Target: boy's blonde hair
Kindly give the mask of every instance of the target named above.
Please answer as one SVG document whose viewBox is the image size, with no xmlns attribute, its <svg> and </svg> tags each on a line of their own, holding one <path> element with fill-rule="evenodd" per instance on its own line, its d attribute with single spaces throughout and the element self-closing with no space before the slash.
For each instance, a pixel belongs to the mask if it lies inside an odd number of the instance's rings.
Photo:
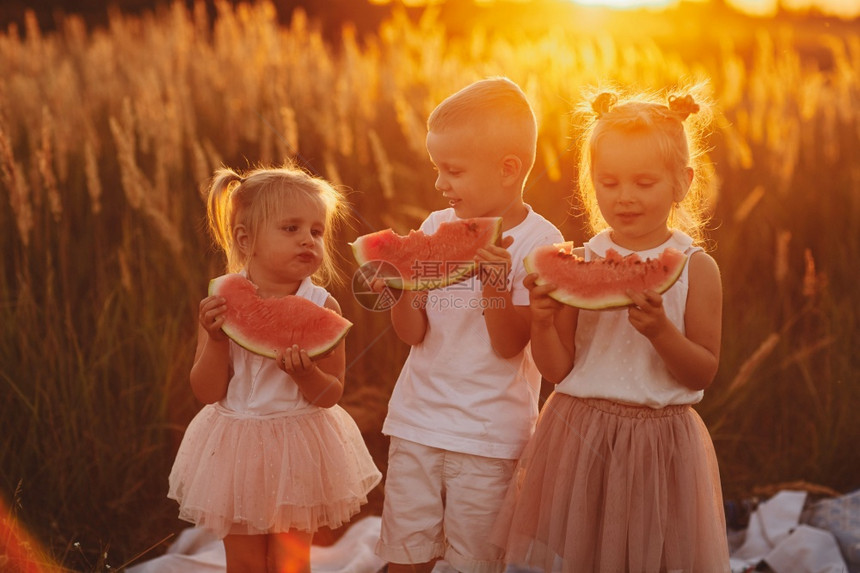
<svg viewBox="0 0 860 573">
<path fill-rule="evenodd" d="M 506 153 L 513 153 L 521 159 L 524 168 L 523 181 L 527 176 L 535 162 L 537 136 L 537 121 L 533 110 L 525 94 L 517 84 L 505 77 L 493 77 L 477 81 L 454 93 L 441 102 L 429 115 L 427 123 L 427 131 L 442 132 L 452 127 L 459 127 L 466 125 L 474 126 L 486 135 L 487 139 L 501 145 Z"/>
<path fill-rule="evenodd" d="M 237 225 L 243 225 L 252 239 L 251 252 L 259 229 L 273 216 L 301 202 L 316 204 L 324 209 L 325 215 L 323 239 L 325 247 L 321 266 L 312 278 L 317 284 L 326 284 L 339 281 L 337 267 L 332 257 L 334 250 L 332 246 L 336 231 L 345 216 L 343 195 L 328 182 L 293 165 L 289 164 L 281 167 L 255 169 L 242 175 L 229 168 L 223 168 L 216 171 L 207 193 L 208 226 L 216 243 L 227 255 L 227 272 L 237 272 L 246 266 L 247 260 L 235 243 L 233 234 Z"/>
<path fill-rule="evenodd" d="M 615 92 L 603 92 L 591 99 L 585 129 L 581 137 L 578 192 L 592 232 L 596 233 L 608 227 L 598 208 L 592 177 L 592 162 L 594 151 L 606 132 L 651 132 L 669 170 L 676 174 L 676 185 L 683 189 L 687 184 L 685 169 L 690 166 L 694 172 L 693 180 L 683 200 L 677 203 L 669 217 L 669 227 L 678 229 L 689 235 L 700 245 L 704 239 L 704 227 L 717 189 L 713 167 L 707 160 L 703 142 L 713 116 L 713 110 L 702 83 L 678 94 L 670 94 L 665 101 L 655 94 L 642 93 L 622 98 Z"/>
</svg>

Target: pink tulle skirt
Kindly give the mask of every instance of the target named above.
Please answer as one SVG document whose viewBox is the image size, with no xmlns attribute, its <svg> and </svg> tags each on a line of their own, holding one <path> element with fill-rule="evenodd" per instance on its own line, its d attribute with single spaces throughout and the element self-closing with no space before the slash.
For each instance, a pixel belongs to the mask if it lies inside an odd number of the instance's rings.
<svg viewBox="0 0 860 573">
<path fill-rule="evenodd" d="M 217 405 L 208 405 L 201 410 L 188 426 L 169 477 L 169 497 L 180 502 L 180 518 L 212 531 L 221 539 L 228 534 L 258 534 L 284 532 L 293 529 L 312 532 L 323 526 L 335 528 L 348 521 L 367 500 L 367 495 L 379 482 L 381 477 L 352 418 L 340 407 L 307 409 L 306 413 L 268 417 L 242 417 Z"/>
<path fill-rule="evenodd" d="M 563 572 L 651 572 L 674 571 L 715 573 L 730 571 L 726 530 L 718 466 L 709 433 L 698 414 L 690 406 L 671 406 L 657 410 L 596 399 L 582 399 L 555 392 L 542 409 L 535 434 L 524 451 L 493 533 L 493 542 L 505 548 L 508 562 L 551 570 L 560 564 Z"/>
</svg>

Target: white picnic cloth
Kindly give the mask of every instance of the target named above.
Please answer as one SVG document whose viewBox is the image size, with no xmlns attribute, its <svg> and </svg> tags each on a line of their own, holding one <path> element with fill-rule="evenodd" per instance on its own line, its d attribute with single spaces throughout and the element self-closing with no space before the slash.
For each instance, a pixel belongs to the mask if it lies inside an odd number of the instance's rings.
<svg viewBox="0 0 860 573">
<path fill-rule="evenodd" d="M 374 548 L 380 532 L 381 517 L 369 516 L 357 521 L 350 526 L 340 539 L 330 546 L 311 545 L 311 569 L 313 573 L 378 573 L 386 563 L 374 554 Z M 126 569 L 127 573 L 223 573 L 226 569 L 226 561 L 223 542 L 210 533 L 200 528 L 190 527 L 181 532 L 165 554 Z"/>
<path fill-rule="evenodd" d="M 843 559 L 834 536 L 831 532 L 806 525 L 798 525 L 786 539 L 772 550 L 764 559 L 776 573 L 800 572 L 819 573 L 846 573 L 848 569 Z"/>
<path fill-rule="evenodd" d="M 758 505 L 750 518 L 744 541 L 731 555 L 730 561 L 732 572 L 739 573 L 764 560 L 775 573 L 843 573 L 849 570 L 842 556 L 836 539 L 831 532 L 799 523 L 807 492 L 784 490 Z M 331 546 L 311 546 L 311 568 L 313 573 L 380 573 L 386 564 L 374 554 L 374 549 L 380 533 L 381 517 L 370 516 L 354 522 L 340 539 Z M 223 573 L 225 569 L 225 557 L 223 543 L 205 530 L 192 527 L 181 532 L 166 554 L 127 568 L 127 573 Z M 434 569 L 434 573 L 449 573 L 452 569 L 443 561 L 439 561 Z M 506 573 L 518 573 L 532 570 L 509 566 Z"/>
<path fill-rule="evenodd" d="M 831 532 L 799 523 L 807 494 L 803 491 L 784 490 L 758 505 L 750 518 L 744 541 L 738 549 L 732 552 L 730 560 L 731 568 L 734 573 L 740 573 L 762 561 L 766 562 L 775 573 L 842 573 L 848 571 L 835 538 Z"/>
</svg>

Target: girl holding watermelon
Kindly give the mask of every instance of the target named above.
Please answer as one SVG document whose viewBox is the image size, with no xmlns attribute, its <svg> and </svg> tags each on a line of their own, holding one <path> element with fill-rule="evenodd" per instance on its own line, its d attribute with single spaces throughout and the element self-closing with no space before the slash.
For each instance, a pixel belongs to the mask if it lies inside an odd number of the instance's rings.
<svg viewBox="0 0 860 573">
<path fill-rule="evenodd" d="M 381 479 L 355 423 L 337 403 L 342 395 L 346 354 L 342 340 L 325 356 L 312 360 L 305 349 L 296 346 L 279 350 L 274 359 L 253 353 L 229 339 L 223 330 L 227 307 L 224 297 L 207 295 L 199 305 L 199 336 L 190 379 L 195 396 L 206 405 L 188 426 L 169 478 L 169 496 L 180 503 L 180 518 L 212 531 L 225 542 L 227 572 L 310 572 L 310 549 L 313 532 L 321 527 L 338 527 L 357 513 L 366 495 Z M 342 210 L 342 197 L 331 185 L 294 167 L 257 169 L 244 176 L 225 168 L 216 173 L 208 192 L 208 217 L 213 237 L 226 254 L 229 272 L 242 274 L 254 284 L 261 298 L 296 295 L 340 314 L 338 302 L 316 282 L 333 276 L 333 269 L 327 253 Z"/>
<path fill-rule="evenodd" d="M 565 285 L 538 284 L 535 273 L 526 278 L 532 314 L 531 336 L 534 359 L 544 378 L 557 385 L 542 410 L 533 436 L 523 454 L 494 532 L 495 541 L 506 548 L 507 560 L 553 570 L 561 564 L 562 571 L 721 572 L 730 570 L 719 473 L 713 446 L 706 427 L 693 408 L 716 374 L 720 354 L 722 290 L 718 265 L 701 247 L 706 192 L 711 184 L 698 144 L 708 119 L 699 96 L 670 97 L 667 105 L 642 95 L 620 103 L 615 93 L 602 93 L 592 102 L 593 118 L 583 135 L 580 171 L 580 193 L 596 234 L 577 253 L 587 261 L 601 261 L 610 250 L 652 259 L 671 246 L 689 257 L 678 281 L 661 295 L 651 290 L 626 293 L 634 304 L 607 310 L 585 310 L 561 304 L 548 295 Z"/>
</svg>

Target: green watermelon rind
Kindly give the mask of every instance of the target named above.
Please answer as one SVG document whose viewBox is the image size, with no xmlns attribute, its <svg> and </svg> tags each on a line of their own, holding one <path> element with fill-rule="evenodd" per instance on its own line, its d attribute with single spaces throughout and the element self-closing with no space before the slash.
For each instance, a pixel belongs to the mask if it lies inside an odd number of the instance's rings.
<svg viewBox="0 0 860 573">
<path fill-rule="evenodd" d="M 276 358 L 276 350 L 269 345 L 251 340 L 238 329 L 226 322 L 221 326 L 223 332 L 238 345 L 255 354 L 274 359 Z M 343 319 L 345 324 L 337 336 L 313 348 L 304 348 L 311 359 L 318 359 L 323 357 L 338 345 L 348 333 L 353 325 L 350 321 L 338 314 L 333 313 Z M 230 273 L 211 279 L 208 286 L 208 295 L 217 295 L 217 287 L 236 273 Z M 323 307 L 318 307 L 327 312 L 335 312 Z"/>
<path fill-rule="evenodd" d="M 411 281 L 404 281 L 402 277 L 381 277 L 389 287 L 400 290 L 411 291 L 426 291 L 442 288 L 463 282 L 473 275 L 477 268 L 477 262 L 460 267 L 457 271 L 438 279 L 430 279 Z M 349 243 L 355 259 L 360 266 L 375 262 L 377 259 L 372 259 L 365 255 L 361 249 L 364 236 L 358 238 L 353 242 Z M 502 235 L 502 218 L 494 216 L 495 221 L 491 237 L 484 245 L 498 244 Z"/>
<path fill-rule="evenodd" d="M 625 294 L 619 293 L 611 293 L 599 298 L 594 297 L 586 299 L 559 287 L 549 293 L 550 297 L 566 305 L 586 310 L 602 310 L 620 308 L 633 304 L 632 299 Z M 650 288 L 659 294 L 666 292 L 680 277 L 689 258 L 686 254 L 679 253 L 678 264 L 666 277 L 663 281 Z M 527 254 L 523 261 L 524 267 L 528 273 L 537 273 L 538 277 L 534 280 L 537 285 L 547 284 L 547 280 L 541 278 L 534 259 L 540 247 Z M 571 246 L 570 242 L 557 245 Z M 591 263 L 600 264 L 600 259 Z"/>
</svg>

